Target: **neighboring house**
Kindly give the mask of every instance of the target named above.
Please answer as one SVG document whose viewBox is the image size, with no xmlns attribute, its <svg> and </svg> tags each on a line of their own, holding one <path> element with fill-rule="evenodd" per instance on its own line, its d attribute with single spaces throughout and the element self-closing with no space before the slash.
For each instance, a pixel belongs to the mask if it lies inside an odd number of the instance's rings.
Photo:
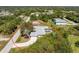
<svg viewBox="0 0 79 59">
<path fill-rule="evenodd" d="M 41 13 L 39 12 L 33 12 L 35 13 L 31 13 L 31 15 L 34 15 L 38 17 Z"/>
<path fill-rule="evenodd" d="M 67 25 L 67 21 L 63 19 L 59 18 L 54 18 L 54 21 L 56 25 Z"/>
<path fill-rule="evenodd" d="M 47 34 L 45 33 L 49 33 L 53 31 L 47 27 L 49 26 L 33 26 L 34 30 L 33 28 L 34 32 L 31 32 L 30 35 L 32 37 L 37 37 Z"/>
<path fill-rule="evenodd" d="M 14 14 L 8 11 L 4 11 L 4 10 L 0 12 L 0 16 L 5 16 L 12 15 Z"/>
</svg>

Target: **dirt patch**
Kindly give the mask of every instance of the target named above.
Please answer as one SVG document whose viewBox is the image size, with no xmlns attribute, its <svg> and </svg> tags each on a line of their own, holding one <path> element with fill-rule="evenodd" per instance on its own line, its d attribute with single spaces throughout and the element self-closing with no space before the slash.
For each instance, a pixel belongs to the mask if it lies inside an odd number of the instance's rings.
<svg viewBox="0 0 79 59">
<path fill-rule="evenodd" d="M 40 25 L 44 25 L 45 23 L 43 21 L 39 20 L 34 20 L 36 21 L 32 21 L 32 25 L 39 26 Z"/>
</svg>

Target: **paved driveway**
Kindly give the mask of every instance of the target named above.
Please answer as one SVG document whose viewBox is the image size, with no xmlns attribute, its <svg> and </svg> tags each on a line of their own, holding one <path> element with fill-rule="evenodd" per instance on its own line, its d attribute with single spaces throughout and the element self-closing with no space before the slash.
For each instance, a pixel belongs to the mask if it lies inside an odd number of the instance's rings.
<svg viewBox="0 0 79 59">
<path fill-rule="evenodd" d="M 72 23 L 67 25 L 78 25 L 78 24 L 65 18 L 64 18 L 67 22 Z"/>
<path fill-rule="evenodd" d="M 28 42 L 20 43 L 15 43 L 12 48 L 22 47 L 26 47 L 31 45 L 37 41 L 37 37 L 31 37 L 29 41 Z"/>
</svg>

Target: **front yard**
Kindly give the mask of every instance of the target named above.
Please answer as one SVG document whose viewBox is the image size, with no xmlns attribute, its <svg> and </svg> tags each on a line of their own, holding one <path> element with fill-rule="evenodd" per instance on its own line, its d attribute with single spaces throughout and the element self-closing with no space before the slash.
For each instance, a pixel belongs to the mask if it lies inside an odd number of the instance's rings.
<svg viewBox="0 0 79 59">
<path fill-rule="evenodd" d="M 17 53 L 15 52 L 20 53 L 27 53 L 25 52 L 30 53 L 43 53 L 50 52 L 54 52 L 53 40 L 51 36 L 49 34 L 49 38 L 48 35 L 46 38 L 46 36 L 38 38 L 37 42 L 32 45 L 28 47 L 16 48 L 11 49 L 11 51 L 9 52 L 13 53 Z"/>
<path fill-rule="evenodd" d="M 17 43 L 21 43 L 26 42 L 30 39 L 29 38 L 19 37 L 16 42 Z"/>
</svg>

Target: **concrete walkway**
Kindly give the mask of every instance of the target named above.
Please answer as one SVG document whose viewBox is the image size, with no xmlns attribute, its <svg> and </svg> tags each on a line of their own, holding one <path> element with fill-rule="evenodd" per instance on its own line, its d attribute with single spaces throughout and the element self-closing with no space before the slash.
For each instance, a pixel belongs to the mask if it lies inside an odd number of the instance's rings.
<svg viewBox="0 0 79 59">
<path fill-rule="evenodd" d="M 31 45 L 37 41 L 37 37 L 31 37 L 29 41 L 28 42 L 20 43 L 15 43 L 12 48 L 22 47 L 26 47 Z"/>
</svg>

